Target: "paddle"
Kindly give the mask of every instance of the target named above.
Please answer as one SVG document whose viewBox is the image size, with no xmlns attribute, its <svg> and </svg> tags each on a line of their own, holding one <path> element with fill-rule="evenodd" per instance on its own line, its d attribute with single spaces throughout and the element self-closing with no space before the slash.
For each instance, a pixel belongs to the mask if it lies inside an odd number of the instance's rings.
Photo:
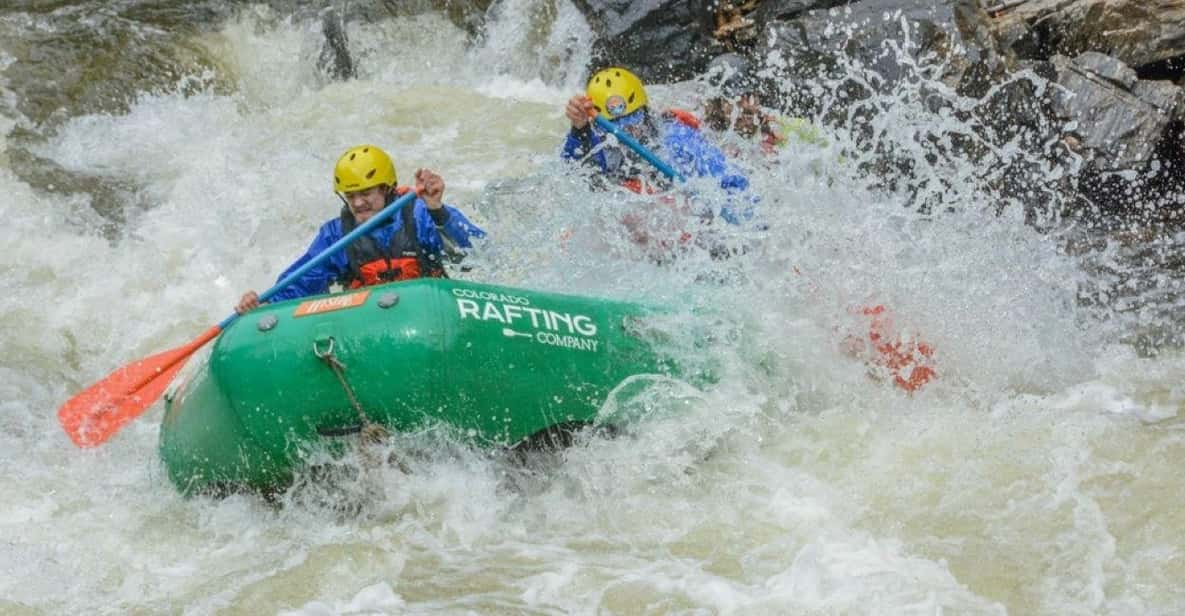
<svg viewBox="0 0 1185 616">
<path fill-rule="evenodd" d="M 80 447 L 92 447 L 103 443 L 126 424 L 141 414 L 158 399 L 176 374 L 194 352 L 216 337 L 241 315 L 233 313 L 220 323 L 211 327 L 187 344 L 125 365 L 64 403 L 58 412 L 60 423 L 73 442 Z M 416 192 L 411 190 L 304 264 L 259 296 L 260 303 L 266 301 L 352 242 L 392 217 L 404 206 L 416 199 Z"/>
<path fill-rule="evenodd" d="M 866 341 L 856 340 L 862 347 L 870 347 L 873 353 L 869 360 L 887 370 L 893 381 L 897 386 L 909 392 L 915 392 L 938 375 L 931 366 L 933 351 L 932 346 L 913 337 L 901 340 L 886 307 L 880 304 L 873 306 L 862 306 L 856 313 L 869 319 L 869 329 Z M 635 139 L 603 116 L 593 111 L 590 115 L 598 126 L 615 137 L 671 179 L 682 182 L 686 179 Z M 852 349 L 853 354 L 860 354 L 853 344 Z"/>
</svg>

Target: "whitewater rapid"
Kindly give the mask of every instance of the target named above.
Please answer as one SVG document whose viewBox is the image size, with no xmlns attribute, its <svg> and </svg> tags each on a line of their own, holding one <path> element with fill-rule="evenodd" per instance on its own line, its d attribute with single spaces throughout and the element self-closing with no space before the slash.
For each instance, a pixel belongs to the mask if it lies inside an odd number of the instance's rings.
<svg viewBox="0 0 1185 616">
<path fill-rule="evenodd" d="M 565 129 L 562 103 L 581 88 L 589 29 L 569 2 L 502 2 L 483 39 L 475 42 L 443 16 L 431 13 L 352 26 L 349 39 L 359 61 L 359 79 L 334 83 L 316 71 L 319 22 L 255 6 L 175 44 L 203 48 L 217 64 L 177 78 L 173 87 L 139 91 L 124 111 L 71 114 L 43 124 L 19 112 L 19 85 L 0 79 L 0 247 L 0 613 L 440 614 L 483 613 L 1169 614 L 1185 610 L 1185 530 L 1180 378 L 1185 361 L 1173 348 L 1149 357 L 1123 343 L 1136 317 L 1084 309 L 1078 293 L 1090 275 L 1053 235 L 1035 231 L 1016 207 L 997 208 L 957 164 L 930 170 L 953 181 L 943 212 L 920 214 L 904 194 L 880 189 L 858 172 L 859 155 L 841 126 L 826 128 L 826 145 L 794 143 L 772 160 L 747 160 L 764 227 L 750 232 L 748 252 L 722 263 L 699 253 L 665 267 L 640 256 L 615 223 L 624 209 L 642 207 L 618 193 L 595 192 L 556 159 Z M 708 389 L 646 376 L 642 396 L 607 401 L 605 413 L 627 413 L 639 420 L 619 438 L 595 438 L 525 467 L 433 434 L 402 435 L 391 447 L 408 454 L 409 468 L 363 469 L 336 491 L 297 490 L 278 507 L 251 496 L 183 500 L 168 483 L 156 454 L 160 404 L 100 448 L 77 450 L 57 426 L 57 406 L 123 363 L 183 343 L 226 316 L 243 290 L 267 288 L 337 210 L 328 169 L 345 148 L 368 141 L 389 149 L 405 182 L 419 166 L 435 169 L 447 180 L 446 198 L 492 233 L 461 277 L 499 284 L 674 304 L 727 319 L 687 324 L 719 333 L 709 350 L 722 378 Z M 857 307 L 881 303 L 935 346 L 939 379 L 911 396 L 842 350 L 843 333 L 861 327 Z M 906 96 L 885 101 L 884 142 L 909 144 L 917 129 L 939 124 Z M 651 99 L 694 108 L 702 91 L 695 83 L 651 87 Z M 49 164 L 44 175 L 20 172 L 12 154 L 19 146 Z M 18 44 L 0 42 L 0 69 L 14 66 Z M 19 38 L 23 12 L 5 9 L 6 31 Z"/>
</svg>

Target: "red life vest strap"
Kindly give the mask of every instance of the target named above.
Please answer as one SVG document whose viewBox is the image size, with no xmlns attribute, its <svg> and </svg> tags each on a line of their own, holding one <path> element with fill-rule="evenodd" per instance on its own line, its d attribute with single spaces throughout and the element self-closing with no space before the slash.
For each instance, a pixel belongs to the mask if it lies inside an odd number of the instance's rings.
<svg viewBox="0 0 1185 616">
<path fill-rule="evenodd" d="M 622 181 L 621 185 L 625 188 L 637 194 L 641 194 L 645 191 L 646 194 L 652 194 L 656 191 L 648 184 L 644 184 L 640 178 L 632 178 Z"/>
<path fill-rule="evenodd" d="M 671 108 L 664 112 L 664 117 L 669 117 L 674 119 L 680 123 L 695 130 L 700 130 L 700 120 L 692 113 L 686 110 L 675 108 Z"/>
</svg>

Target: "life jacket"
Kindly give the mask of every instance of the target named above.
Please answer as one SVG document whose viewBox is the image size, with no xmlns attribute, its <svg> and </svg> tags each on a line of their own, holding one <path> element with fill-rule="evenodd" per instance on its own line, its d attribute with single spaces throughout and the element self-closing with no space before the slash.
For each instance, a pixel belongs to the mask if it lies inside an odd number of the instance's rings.
<svg viewBox="0 0 1185 616">
<path fill-rule="evenodd" d="M 384 247 L 368 235 L 363 235 L 346 247 L 349 271 L 340 279 L 342 284 L 351 288 L 424 277 L 447 278 L 440 255 L 431 253 L 421 246 L 417 236 L 413 201 L 403 206 L 399 213 L 402 225 L 391 237 L 388 245 Z M 358 226 L 349 206 L 343 206 L 340 217 L 344 237 Z M 407 193 L 407 187 L 397 188 L 399 194 Z"/>
</svg>

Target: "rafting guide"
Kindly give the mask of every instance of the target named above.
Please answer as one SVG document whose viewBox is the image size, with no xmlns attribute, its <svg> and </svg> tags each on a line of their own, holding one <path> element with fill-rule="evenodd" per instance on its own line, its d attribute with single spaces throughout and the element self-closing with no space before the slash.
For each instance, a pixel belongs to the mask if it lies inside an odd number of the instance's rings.
<svg viewBox="0 0 1185 616">
<path fill-rule="evenodd" d="M 418 169 L 415 174 L 415 200 L 401 209 L 385 223 L 329 257 L 320 265 L 311 269 L 273 296 L 276 301 L 326 293 L 334 282 L 353 288 L 422 277 L 445 277 L 444 260 L 452 255 L 462 255 L 459 250 L 471 247 L 471 238 L 485 238 L 485 232 L 471 222 L 457 209 L 442 202 L 445 184 L 442 178 L 430 169 Z M 334 191 L 343 203 L 339 216 L 324 223 L 306 252 L 279 276 L 281 280 L 379 212 L 393 205 L 397 197 L 409 193 L 411 189 L 398 187 L 396 168 L 386 152 L 374 145 L 361 145 L 349 149 L 337 161 L 333 174 Z M 247 291 L 235 308 L 242 315 L 259 306 L 259 296 L 253 291 Z"/>
</svg>

